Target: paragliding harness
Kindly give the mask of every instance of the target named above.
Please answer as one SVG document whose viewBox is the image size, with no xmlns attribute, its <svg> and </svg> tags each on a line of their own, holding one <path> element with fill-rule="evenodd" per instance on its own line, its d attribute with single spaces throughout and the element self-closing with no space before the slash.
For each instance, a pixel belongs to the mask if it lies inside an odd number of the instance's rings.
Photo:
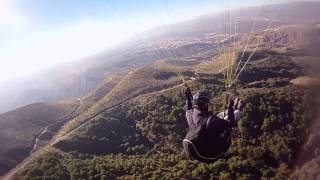
<svg viewBox="0 0 320 180">
<path fill-rule="evenodd" d="M 210 118 L 201 118 L 199 123 L 195 128 L 190 127 L 186 136 L 183 142 L 183 147 L 185 152 L 188 159 L 194 159 L 204 163 L 210 163 L 214 162 L 219 158 L 223 157 L 231 144 L 231 131 L 232 127 L 229 123 L 223 119 L 213 116 L 208 117 Z M 221 124 L 221 127 L 218 126 L 213 129 L 209 129 L 205 128 L 206 124 L 209 120 L 214 121 L 221 121 L 217 124 Z"/>
</svg>

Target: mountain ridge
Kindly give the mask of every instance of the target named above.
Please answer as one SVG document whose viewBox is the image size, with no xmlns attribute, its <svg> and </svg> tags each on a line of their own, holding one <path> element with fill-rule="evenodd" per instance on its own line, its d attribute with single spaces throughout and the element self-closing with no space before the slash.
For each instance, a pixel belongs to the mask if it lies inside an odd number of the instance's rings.
<svg viewBox="0 0 320 180">
<path fill-rule="evenodd" d="M 101 178 L 105 177 L 114 178 L 118 175 L 124 178 L 134 178 L 144 172 L 139 169 L 129 169 L 121 162 L 137 161 L 140 168 L 143 161 L 154 162 L 148 158 L 155 158 L 162 162 L 172 162 L 166 165 L 182 172 L 178 175 L 161 165 L 162 173 L 150 168 L 145 177 L 152 177 L 152 173 L 159 177 L 182 178 L 181 174 L 186 173 L 193 177 L 202 176 L 207 179 L 209 176 L 220 177 L 215 168 L 222 169 L 222 175 L 229 178 L 234 177 L 238 167 L 243 178 L 264 177 L 280 177 L 288 175 L 286 165 L 292 165 L 291 157 L 296 157 L 296 148 L 290 142 L 301 145 L 303 137 L 307 133 L 302 129 L 305 118 L 299 119 L 303 107 L 299 105 L 304 89 L 290 83 L 296 78 L 306 75 L 305 68 L 300 66 L 310 59 L 304 57 L 307 53 L 304 49 L 295 44 L 295 36 L 290 32 L 276 31 L 272 36 L 280 39 L 270 44 L 264 43 L 254 56 L 241 76 L 239 84 L 242 97 L 246 103 L 252 103 L 245 108 L 246 114 L 239 126 L 235 131 L 236 136 L 244 135 L 253 139 L 257 142 L 245 141 L 238 137 L 234 139 L 235 147 L 229 151 L 233 156 L 230 160 L 223 159 L 211 166 L 198 165 L 194 162 L 187 162 L 181 153 L 181 145 L 179 141 L 185 132 L 186 125 L 184 121 L 182 95 L 177 84 L 181 84 L 181 79 L 177 77 L 174 62 L 165 59 L 157 60 L 152 65 L 135 68 L 119 75 L 110 75 L 90 94 L 80 99 L 80 110 L 74 117 L 68 119 L 65 124 L 55 135 L 54 142 L 35 152 L 22 168 L 18 169 L 14 174 L 24 178 L 42 176 L 54 178 L 56 176 L 63 177 L 54 164 L 58 165 L 66 177 L 81 178 L 97 176 Z M 223 67 L 223 54 L 217 54 L 214 49 L 199 47 L 199 52 L 191 53 L 187 51 L 193 48 L 185 44 L 179 47 L 186 48 L 185 58 L 181 62 L 181 70 L 192 90 L 209 89 L 214 97 L 212 101 L 217 105 L 210 109 L 216 112 L 222 111 L 223 103 L 219 98 L 224 90 L 223 83 L 223 75 L 219 67 Z M 82 176 L 77 169 L 91 167 L 87 162 L 98 163 L 105 167 L 105 162 L 110 163 L 112 168 L 119 172 L 108 171 L 110 177 L 94 168 L 95 175 L 87 174 Z M 247 153 L 251 153 L 270 165 L 274 169 L 262 168 L 257 170 L 249 164 L 257 163 L 260 168 L 261 162 L 255 161 L 247 157 Z M 253 119 L 251 114 L 261 113 L 267 117 L 258 116 L 254 122 L 248 121 Z M 120 162 L 122 168 L 127 170 L 120 170 L 113 166 L 114 161 Z M 182 166 L 194 167 L 192 173 L 186 172 L 188 168 L 181 170 Z M 242 166 L 253 170 L 256 174 L 250 175 L 249 170 L 241 171 Z M 284 126 L 285 121 L 295 123 L 292 127 Z M 262 150 L 265 154 L 260 156 L 252 152 Z M 296 132 L 291 132 L 290 128 L 302 133 L 295 138 Z M 265 156 L 272 158 L 273 162 L 265 161 Z M 301 55 L 301 61 L 291 60 Z M 287 131 L 292 139 L 283 136 Z M 200 54 L 204 54 L 201 59 L 194 58 Z M 46 161 L 55 162 L 47 167 Z M 260 138 L 266 138 L 267 143 L 263 143 Z M 251 137 L 250 133 L 260 137 L 256 138 Z M 243 144 L 253 149 L 244 149 Z M 210 169 L 213 173 L 208 173 L 205 169 Z M 259 37 L 260 30 L 256 35 L 255 39 Z M 261 100 L 268 102 L 260 105 Z M 251 54 L 245 51 L 245 57 Z M 271 127 L 278 129 L 274 133 Z M 239 39 L 239 46 L 244 42 Z M 119 67 L 126 62 L 120 62 Z M 263 144 L 262 148 L 256 142 Z M 280 27 L 287 27 L 286 23 Z M 125 175 L 129 171 L 134 173 Z M 286 119 L 287 115 L 293 118 Z M 286 102 L 284 104 L 278 103 L 282 101 Z M 245 34 L 241 36 L 245 40 Z M 173 159 L 167 159 L 166 155 Z M 80 162 L 84 158 L 86 162 Z M 68 174 L 71 170 L 74 174 Z M 57 161 L 58 157 L 63 160 Z M 277 113 L 282 115 L 277 117 Z M 281 161 L 285 162 L 281 166 Z"/>
<path fill-rule="evenodd" d="M 0 98 L 0 112 L 4 112 L 25 105 L 40 101 L 57 100 L 63 100 L 67 99 L 78 98 L 85 95 L 95 88 L 105 77 L 117 71 L 125 71 L 148 64 L 152 64 L 155 60 L 159 60 L 156 54 L 162 54 L 160 57 L 164 55 L 168 57 L 169 54 L 157 51 L 152 49 L 159 46 L 152 42 L 140 39 L 138 43 L 145 46 L 141 49 L 137 49 L 136 42 L 132 41 L 123 47 L 87 57 L 73 63 L 69 63 L 50 70 L 50 72 L 41 74 L 34 78 L 30 81 L 20 82 L 14 85 L 9 91 L 1 92 L 0 94 L 8 94 Z M 169 32 L 161 34 L 154 33 L 149 35 L 160 45 L 165 44 L 175 47 L 175 42 L 180 37 L 179 32 L 192 30 L 200 38 L 208 33 L 216 32 L 220 32 L 219 27 L 213 25 L 215 21 L 211 19 L 217 17 L 208 15 L 208 18 L 200 17 L 191 21 L 185 22 L 190 25 L 172 25 L 159 28 L 161 32 L 166 32 L 166 29 L 174 29 L 174 33 Z M 281 4 L 283 12 L 290 11 L 296 8 L 300 9 L 299 13 L 290 14 L 279 14 L 279 18 L 283 17 L 286 23 L 291 23 L 299 21 L 299 18 L 291 18 L 298 16 L 306 19 L 319 17 L 320 13 L 314 10 L 320 6 L 320 2 L 298 2 L 294 3 Z M 194 43 L 195 39 L 190 37 L 190 33 L 186 33 L 191 43 Z M 244 23 L 243 27 L 249 27 L 248 23 Z M 259 27 L 265 23 L 257 22 Z M 266 7 L 275 8 L 276 4 Z M 270 14 L 271 10 L 267 9 L 266 14 Z M 171 34 L 177 36 L 167 38 Z M 62 77 L 60 76 L 63 74 L 69 74 Z M 244 30 L 245 33 L 250 30 Z M 12 86 L 7 83 L 6 86 Z M 200 31 L 196 30 L 201 27 Z M 241 27 L 238 28 L 240 33 Z M 146 51 L 142 50 L 147 47 Z M 166 48 L 166 45 L 161 48 Z M 215 54 L 217 54 L 217 49 Z M 192 55 L 192 53 L 187 55 Z"/>
</svg>

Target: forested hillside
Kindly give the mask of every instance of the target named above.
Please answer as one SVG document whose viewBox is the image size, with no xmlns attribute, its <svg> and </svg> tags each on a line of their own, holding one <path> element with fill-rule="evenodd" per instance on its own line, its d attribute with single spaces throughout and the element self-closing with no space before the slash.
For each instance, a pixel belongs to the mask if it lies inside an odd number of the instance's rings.
<svg viewBox="0 0 320 180">
<path fill-rule="evenodd" d="M 144 66 L 162 58 L 168 58 L 170 55 L 163 53 L 162 57 L 157 57 L 169 47 L 175 48 L 178 56 L 182 59 L 193 59 L 204 60 L 216 55 L 218 51 L 217 39 L 216 35 L 221 33 L 221 27 L 226 19 L 226 12 L 218 14 L 208 14 L 175 24 L 164 25 L 146 32 L 142 36 L 146 39 L 137 38 L 124 44 L 120 47 L 94 55 L 86 57 L 70 63 L 62 65 L 40 74 L 30 79 L 2 84 L 8 88 L 0 89 L 0 112 L 2 113 L 26 105 L 37 102 L 43 101 L 62 100 L 72 98 L 78 98 L 86 95 L 96 88 L 105 78 L 115 72 L 131 70 L 135 68 Z M 267 29 L 268 21 L 274 12 L 280 10 L 274 23 L 275 26 L 281 26 L 285 25 L 294 26 L 301 23 L 306 26 L 306 22 L 316 20 L 312 23 L 316 23 L 320 16 L 319 10 L 320 6 L 320 2 L 309 1 L 305 2 L 296 2 L 265 6 L 259 15 L 262 18 L 256 22 L 257 30 Z M 237 31 L 240 38 L 245 34 L 250 33 L 253 20 L 260 8 L 255 7 L 251 7 L 242 10 L 242 17 L 238 19 Z M 269 37 L 274 42 L 286 43 L 291 37 L 278 39 L 278 33 L 270 33 Z M 240 13 L 236 9 L 230 14 L 237 14 Z M 275 43 L 267 45 L 274 47 Z"/>
<path fill-rule="evenodd" d="M 25 158 L 29 156 L 34 147 L 35 142 L 35 138 L 42 132 L 50 125 L 57 123 L 63 123 L 66 121 L 66 117 L 70 115 L 78 108 L 79 104 L 75 101 L 66 101 L 64 102 L 38 103 L 29 105 L 25 107 L 17 109 L 13 111 L 6 113 L 0 115 L 0 175 L 2 175 L 9 170 L 19 163 Z"/>
<path fill-rule="evenodd" d="M 36 101 L 49 101 L 57 99 L 74 98 L 68 101 L 44 102 L 29 105 L 0 115 L 0 179 L 172 179 L 320 179 L 319 109 L 320 105 L 320 61 L 319 45 L 320 39 L 319 2 L 297 2 L 290 4 L 281 4 L 278 18 L 272 23 L 270 14 L 279 5 L 268 5 L 260 12 L 261 18 L 253 18 L 257 11 L 256 7 L 243 9 L 247 15 L 235 19 L 238 31 L 237 35 L 221 34 L 218 26 L 224 13 L 199 17 L 192 20 L 164 26 L 144 33 L 152 34 L 155 39 L 130 42 L 121 48 L 91 56 L 48 72 L 50 76 L 43 75 L 24 84 L 16 84 L 20 92 L 10 91 L 14 87 L 6 89 L 9 93 L 1 95 L 0 111 Z M 184 79 L 194 94 L 201 89 L 211 94 L 210 109 L 215 115 L 224 110 L 227 83 L 233 78 L 237 80 L 234 87 L 243 103 L 243 113 L 237 125 L 233 129 L 231 146 L 226 154 L 211 165 L 187 160 L 182 148 L 182 141 L 188 129 L 185 114 L 185 101 L 182 89 Z M 18 93 L 17 101 L 11 96 Z M 242 71 L 238 80 L 235 74 Z M 254 33 L 251 28 L 256 25 Z M 37 88 L 29 89 L 29 85 Z"/>
<path fill-rule="evenodd" d="M 309 126 L 312 121 L 311 113 L 307 114 L 308 89 L 291 84 L 290 80 L 302 75 L 306 72 L 286 55 L 268 52 L 263 56 L 258 56 L 245 71 L 241 77 L 237 90 L 244 103 L 244 113 L 238 125 L 233 131 L 231 147 L 224 157 L 209 165 L 186 160 L 181 145 L 183 139 L 187 129 L 184 113 L 184 101 L 180 86 L 156 92 L 143 94 L 105 111 L 74 132 L 69 137 L 57 142 L 51 149 L 42 151 L 40 156 L 18 173 L 18 177 L 23 179 L 34 178 L 75 179 L 162 179 L 178 179 L 182 178 L 193 179 L 233 179 L 237 177 L 244 179 L 255 179 L 266 178 L 287 179 L 293 169 L 302 145 L 307 137 Z M 224 87 L 221 74 L 200 73 L 197 78 L 187 82 L 194 92 L 200 89 L 210 92 L 212 98 L 210 110 L 217 113 L 223 109 Z"/>
</svg>

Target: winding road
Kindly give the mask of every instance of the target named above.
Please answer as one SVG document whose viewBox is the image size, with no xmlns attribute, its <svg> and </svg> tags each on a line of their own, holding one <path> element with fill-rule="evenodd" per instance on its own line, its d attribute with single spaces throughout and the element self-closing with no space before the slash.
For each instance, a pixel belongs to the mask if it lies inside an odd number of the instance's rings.
<svg viewBox="0 0 320 180">
<path fill-rule="evenodd" d="M 53 123 L 48 126 L 45 127 L 35 139 L 34 143 L 33 148 L 30 152 L 30 156 L 26 157 L 22 162 L 17 165 L 16 166 L 16 167 L 12 169 L 6 174 L 2 177 L 0 178 L 4 180 L 13 180 L 14 178 L 14 174 L 15 174 L 22 169 L 34 159 L 34 157 L 38 157 L 42 152 L 47 151 L 48 147 L 49 146 L 44 146 L 44 147 L 38 150 L 37 150 L 39 146 L 39 142 L 41 141 L 41 137 L 48 131 L 50 127 L 66 121 L 69 120 L 75 116 L 76 116 L 82 105 L 83 103 L 81 98 L 77 99 L 79 102 L 77 108 L 76 108 L 69 114 L 62 117 L 58 119 Z"/>
</svg>

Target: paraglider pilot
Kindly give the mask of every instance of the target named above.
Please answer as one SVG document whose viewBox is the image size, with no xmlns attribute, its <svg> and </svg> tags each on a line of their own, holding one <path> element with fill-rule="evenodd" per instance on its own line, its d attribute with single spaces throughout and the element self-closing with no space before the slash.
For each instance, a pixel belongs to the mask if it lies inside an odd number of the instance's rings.
<svg viewBox="0 0 320 180">
<path fill-rule="evenodd" d="M 235 93 L 228 93 L 226 97 L 226 110 L 222 112 L 217 115 L 213 115 L 209 110 L 209 103 L 210 99 L 208 93 L 201 91 L 192 96 L 190 88 L 186 86 L 185 90 L 186 106 L 186 117 L 189 128 L 186 136 L 183 142 L 183 147 L 185 152 L 188 159 L 194 159 L 204 163 L 211 163 L 215 161 L 219 158 L 223 156 L 228 149 L 231 143 L 231 131 L 233 126 L 235 125 L 241 114 L 240 107 L 241 109 L 241 103 L 237 97 L 234 101 Z"/>
</svg>

